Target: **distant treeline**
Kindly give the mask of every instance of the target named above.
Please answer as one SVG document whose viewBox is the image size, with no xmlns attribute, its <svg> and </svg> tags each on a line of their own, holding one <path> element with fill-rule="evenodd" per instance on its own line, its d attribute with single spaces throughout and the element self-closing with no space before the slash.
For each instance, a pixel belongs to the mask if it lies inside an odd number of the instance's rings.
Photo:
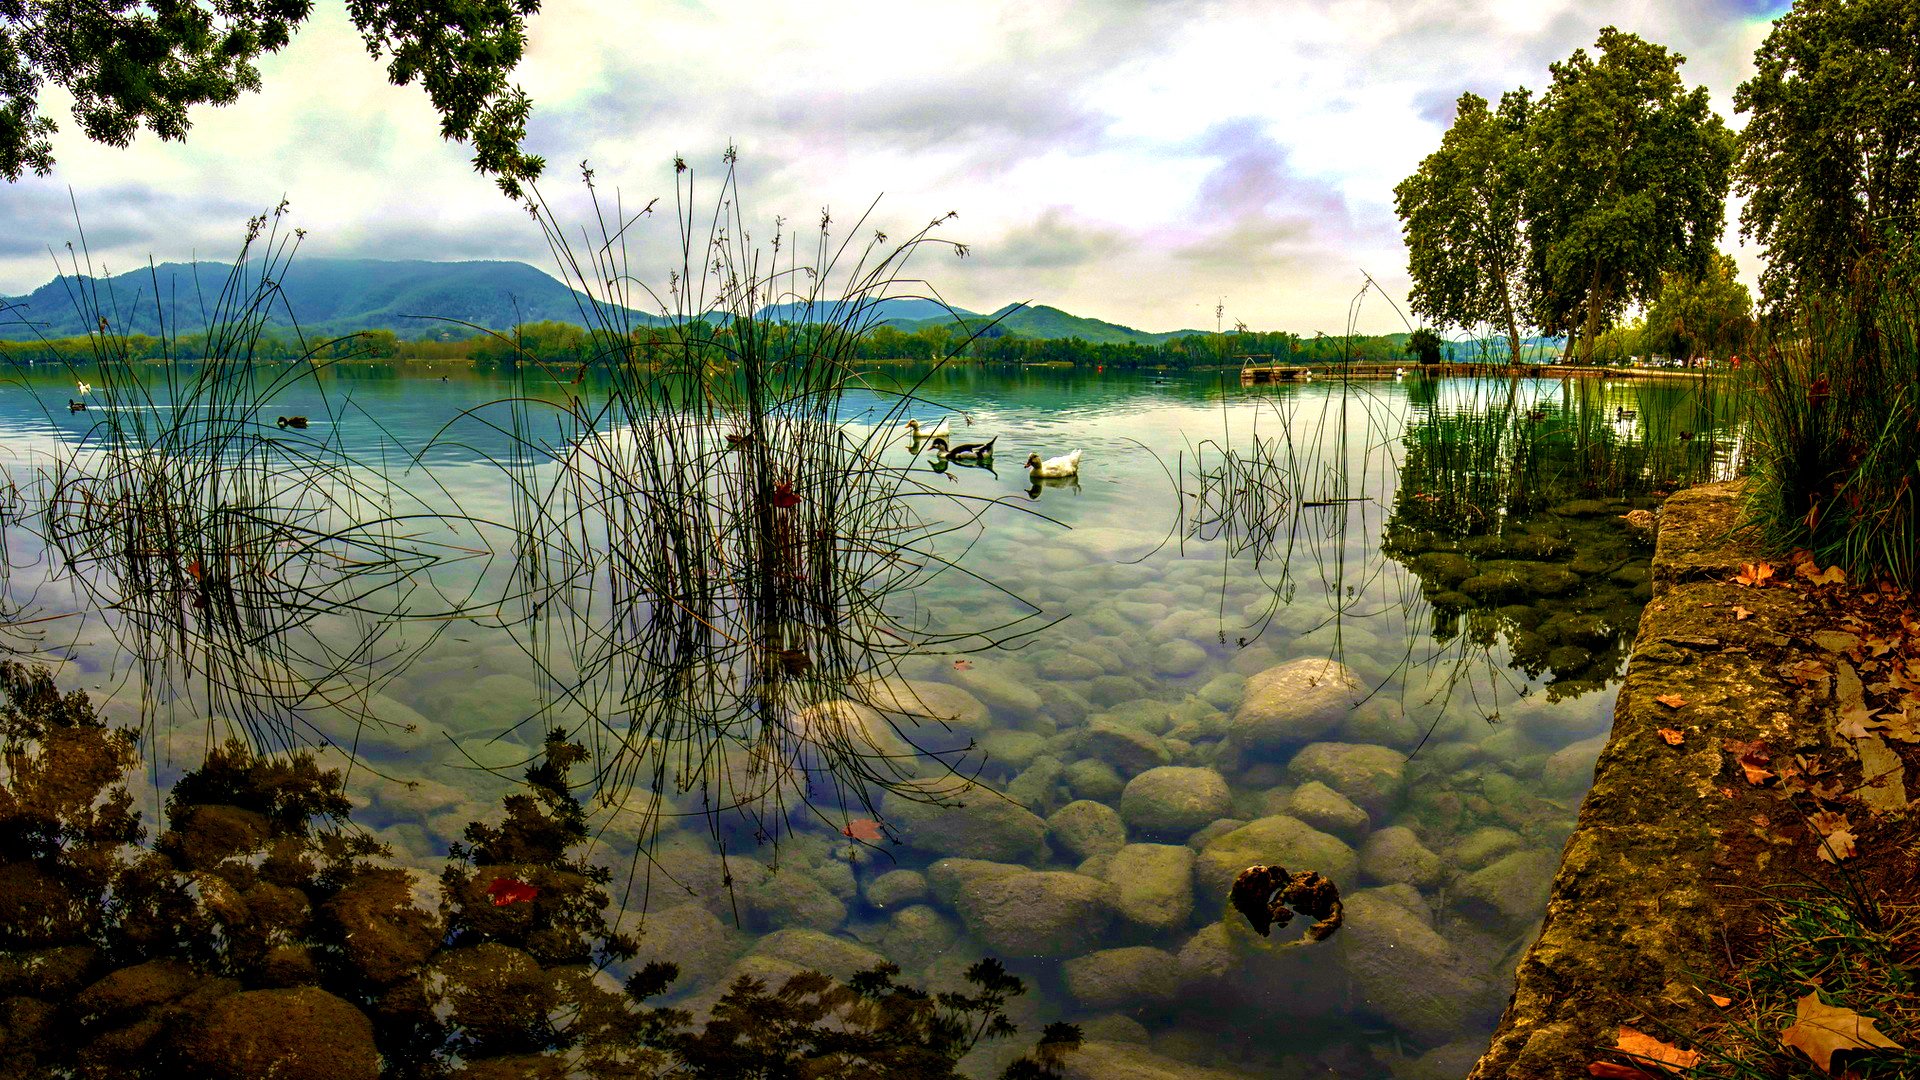
<svg viewBox="0 0 1920 1080">
<path fill-rule="evenodd" d="M 883 324 L 860 335 L 846 347 L 849 357 L 861 361 L 962 359 L 995 363 L 1044 363 L 1117 368 L 1184 368 L 1273 363 L 1324 365 L 1345 360 L 1385 362 L 1407 361 L 1407 334 L 1306 338 L 1287 332 L 1192 333 L 1156 343 L 1096 343 L 1077 338 L 1032 338 L 990 327 L 970 337 L 964 329 L 940 325 L 922 326 L 909 331 Z M 251 356 L 258 360 L 351 359 L 471 361 L 483 367 L 505 367 L 522 361 L 564 365 L 605 361 L 614 350 L 579 325 L 541 320 L 498 334 L 481 333 L 455 340 L 405 340 L 388 330 L 371 330 L 339 338 L 301 340 L 267 331 L 251 344 Z M 0 341 L 0 362 L 91 363 L 96 347 L 105 344 L 133 359 L 202 358 L 208 350 L 206 335 L 183 335 L 170 342 L 143 334 L 105 340 L 73 337 L 36 341 Z M 684 331 L 666 327 L 634 330 L 636 352 L 677 343 Z M 723 349 L 730 332 L 725 325 L 711 328 L 712 340 Z M 773 335 L 789 331 L 788 326 L 764 327 Z M 814 326 L 808 333 L 832 333 Z"/>
</svg>

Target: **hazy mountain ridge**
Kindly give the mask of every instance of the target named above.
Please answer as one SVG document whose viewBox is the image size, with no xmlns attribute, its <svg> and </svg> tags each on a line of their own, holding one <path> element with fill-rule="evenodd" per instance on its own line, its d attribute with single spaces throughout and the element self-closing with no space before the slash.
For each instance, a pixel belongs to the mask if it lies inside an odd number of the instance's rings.
<svg viewBox="0 0 1920 1080">
<path fill-rule="evenodd" d="M 275 303 L 266 320 L 269 328 L 287 329 L 289 308 L 307 335 L 322 336 L 385 328 L 405 337 L 468 337 L 472 326 L 504 331 L 517 323 L 550 320 L 578 324 L 586 322 L 577 293 L 535 267 L 515 261 L 449 262 L 308 257 L 295 260 L 280 283 L 285 303 Z M 101 278 L 58 278 L 24 296 L 0 297 L 0 339 L 58 338 L 86 333 L 92 321 L 75 308 L 73 291 L 88 283 L 99 290 L 100 303 L 118 327 L 133 333 L 156 334 L 162 311 L 168 324 L 189 333 L 202 330 L 229 272 L 227 263 L 167 263 Z M 877 301 L 857 313 L 859 323 L 891 326 L 906 332 L 930 326 L 982 328 L 998 319 L 989 333 L 1012 333 L 1035 338 L 1078 337 L 1091 342 L 1155 344 L 1196 331 L 1151 333 L 1041 305 L 1007 305 L 989 316 L 922 298 L 900 297 Z M 805 305 L 786 303 L 762 308 L 762 316 L 783 319 L 807 318 Z M 814 305 L 814 319 L 838 318 L 842 310 L 837 301 Z M 657 323 L 661 317 L 636 311 L 636 322 Z"/>
</svg>

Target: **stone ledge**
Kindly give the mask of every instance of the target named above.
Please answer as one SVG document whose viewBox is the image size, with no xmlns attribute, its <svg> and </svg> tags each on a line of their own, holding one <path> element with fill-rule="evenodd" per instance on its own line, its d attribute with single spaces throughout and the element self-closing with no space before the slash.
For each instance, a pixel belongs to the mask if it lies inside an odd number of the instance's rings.
<svg viewBox="0 0 1920 1080">
<path fill-rule="evenodd" d="M 1542 932 L 1517 969 L 1514 994 L 1470 1080 L 1553 1080 L 1587 1076 L 1586 1065 L 1616 1039 L 1619 1026 L 1653 1013 L 1675 1023 L 1706 1020 L 1710 1007 L 1696 988 L 1716 965 L 1714 932 L 1723 922 L 1724 891 L 1706 887 L 1718 840 L 1710 809 L 1729 783 L 1723 739 L 1776 739 L 1794 725 L 1794 689 L 1780 672 L 1791 642 L 1772 628 L 1804 610 L 1805 601 L 1787 590 L 1745 590 L 1726 581 L 1753 557 L 1734 540 L 1740 497 L 1736 484 L 1717 484 L 1677 493 L 1665 505 L 1653 565 L 1654 597 L 1643 615 L 1615 710 L 1614 724 L 1555 878 Z M 1658 732 L 1663 727 L 1681 732 L 1681 745 L 1669 745 Z M 1655 701 L 1664 694 L 1687 699 L 1679 709 Z M 1732 605 L 1751 608 L 1751 617 L 1736 620 Z"/>
</svg>

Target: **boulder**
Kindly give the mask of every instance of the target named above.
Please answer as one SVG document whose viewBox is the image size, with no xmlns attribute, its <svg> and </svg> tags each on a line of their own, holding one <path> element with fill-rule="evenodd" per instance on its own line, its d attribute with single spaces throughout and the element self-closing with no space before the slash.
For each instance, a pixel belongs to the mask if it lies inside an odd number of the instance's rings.
<svg viewBox="0 0 1920 1080">
<path fill-rule="evenodd" d="M 1285 812 L 1324 832 L 1330 833 L 1352 842 L 1365 836 L 1370 820 L 1368 813 L 1346 797 L 1320 781 L 1315 780 L 1299 785 L 1286 800 Z"/>
<path fill-rule="evenodd" d="M 420 966 L 441 944 L 442 932 L 438 919 L 412 902 L 412 879 L 402 869 L 376 868 L 362 871 L 326 904 L 324 911 L 334 926 L 346 957 L 363 976 L 377 985 L 389 985 L 418 971 Z"/>
<path fill-rule="evenodd" d="M 1179 839 L 1187 836 L 1211 822 L 1226 816 L 1231 802 L 1231 792 L 1225 779 L 1213 769 L 1175 766 L 1162 766 L 1149 769 L 1134 777 L 1123 790 L 1120 802 L 1120 815 L 1128 826 L 1141 836 L 1157 839 Z"/>
<path fill-rule="evenodd" d="M 764 931 L 790 927 L 830 930 L 844 922 L 848 913 L 847 905 L 824 885 L 800 868 L 789 866 L 736 887 L 743 918 L 751 928 Z"/>
<path fill-rule="evenodd" d="M 1288 775 L 1297 782 L 1320 781 L 1375 816 L 1380 816 L 1390 809 L 1403 790 L 1406 754 L 1386 747 L 1356 743 L 1320 742 L 1303 747 L 1288 764 Z"/>
<path fill-rule="evenodd" d="M 1456 842 L 1448 852 L 1448 858 L 1455 868 L 1469 871 L 1479 869 L 1500 857 L 1522 847 L 1525 841 L 1518 833 L 1504 828 L 1489 826 L 1474 830 Z"/>
<path fill-rule="evenodd" d="M 680 976 L 670 989 L 677 994 L 712 983 L 740 953 L 744 943 L 741 934 L 699 903 L 684 902 L 677 905 L 644 912 L 633 910 L 622 913 L 616 928 L 638 941 L 638 951 L 629 963 L 635 970 L 651 962 L 672 962 L 680 968 Z"/>
<path fill-rule="evenodd" d="M 843 980 L 885 962 L 886 958 L 879 953 L 854 941 L 810 929 L 782 929 L 766 935 L 755 942 L 749 951 L 749 955 L 769 956 Z"/>
<path fill-rule="evenodd" d="M 1559 862 L 1558 856 L 1541 851 L 1513 851 L 1465 876 L 1456 883 L 1453 896 L 1463 911 L 1474 917 L 1500 921 L 1512 926 L 1518 926 L 1541 917 L 1545 910 L 1550 887 Z"/>
<path fill-rule="evenodd" d="M 989 790 L 974 785 L 954 799 L 950 793 L 951 781 L 940 779 L 909 781 L 901 786 L 907 797 L 892 797 L 888 800 L 890 824 L 896 828 L 907 845 L 927 853 L 997 861 L 1038 863 L 1045 858 L 1046 823 L 1031 811 Z M 912 797 L 916 794 L 944 799 L 946 804 L 924 801 Z"/>
<path fill-rule="evenodd" d="M 1066 1080 L 1245 1080 L 1245 1074 L 1202 1067 L 1154 1052 L 1146 1046 L 1134 1043 L 1088 1040 L 1075 1052 L 1066 1055 L 1062 1068 Z"/>
<path fill-rule="evenodd" d="M 1193 868 L 1197 853 L 1187 845 L 1129 844 L 1115 853 L 1105 867 L 1104 877 L 1114 888 L 1114 908 L 1128 922 L 1157 934 L 1169 933 L 1186 925 L 1193 911 Z"/>
<path fill-rule="evenodd" d="M 880 711 L 899 728 L 902 734 L 912 738 L 918 728 L 930 725 L 933 732 L 948 728 L 977 733 L 983 732 L 990 727 L 989 711 L 980 699 L 962 688 L 948 683 L 914 680 L 874 680 L 861 684 L 867 704 Z"/>
<path fill-rule="evenodd" d="M 1066 805 L 1047 819 L 1049 837 L 1054 847 L 1080 861 L 1098 854 L 1111 854 L 1126 845 L 1127 833 L 1121 814 L 1106 804 L 1089 800 L 1079 800 Z"/>
<path fill-rule="evenodd" d="M 1314 870 L 1333 880 L 1342 889 L 1350 888 L 1357 878 L 1357 855 L 1340 839 L 1314 829 L 1295 818 L 1277 815 L 1258 819 L 1211 842 L 1199 853 L 1195 865 L 1195 891 L 1204 911 L 1220 911 L 1233 880 L 1250 865 L 1279 865 L 1291 872 Z"/>
<path fill-rule="evenodd" d="M 1041 711 L 1042 703 L 1038 694 L 1018 672 L 1026 670 L 1023 665 L 1016 668 L 1005 661 L 993 662 L 981 661 L 973 669 L 953 672 L 954 681 L 1004 719 L 1014 721 L 1024 720 Z"/>
<path fill-rule="evenodd" d="M 1177 678 L 1193 674 L 1201 670 L 1208 662 L 1208 652 L 1200 646 L 1185 640 L 1172 640 L 1154 649 L 1150 653 L 1149 663 L 1154 672 L 1162 677 Z"/>
<path fill-rule="evenodd" d="M 1602 734 L 1569 745 L 1551 755 L 1541 768 L 1542 786 L 1548 794 L 1559 797 L 1572 798 L 1581 795 L 1592 785 L 1596 763 L 1610 736 Z"/>
<path fill-rule="evenodd" d="M 1122 776 L 1133 776 L 1155 767 L 1167 765 L 1171 756 L 1156 736 L 1142 729 L 1105 719 L 1095 719 L 1083 730 L 1079 739 L 1080 751 L 1084 756 L 1107 762 Z"/>
<path fill-rule="evenodd" d="M 1126 782 L 1110 763 L 1101 760 L 1089 758 L 1076 761 L 1066 767 L 1062 776 L 1076 798 L 1109 803 L 1116 801 L 1123 791 Z"/>
<path fill-rule="evenodd" d="M 1087 1010 L 1128 1009 L 1172 1001 L 1181 987 L 1177 957 L 1160 949 L 1142 946 L 1097 951 L 1065 961 L 1060 968 L 1068 991 L 1079 1005 Z"/>
<path fill-rule="evenodd" d="M 1390 900 L 1361 892 L 1344 899 L 1346 923 L 1332 941 L 1361 1001 L 1360 1007 L 1381 1017 L 1399 1031 L 1422 1043 L 1438 1043 L 1455 1036 L 1472 1021 L 1484 985 L 1470 975 L 1450 944 L 1415 914 Z"/>
<path fill-rule="evenodd" d="M 889 959 L 901 965 L 904 970 L 921 972 L 931 963 L 948 952 L 962 931 L 951 918 L 924 904 L 916 904 L 897 910 L 881 929 L 875 942 Z"/>
<path fill-rule="evenodd" d="M 1427 848 L 1412 830 L 1403 826 L 1391 826 L 1376 831 L 1367 838 L 1360 851 L 1360 867 L 1363 881 L 1385 885 L 1404 884 L 1422 888 L 1436 887 L 1445 877 L 1446 868 L 1440 857 Z"/>
<path fill-rule="evenodd" d="M 1302 658 L 1270 667 L 1248 678 L 1243 696 L 1229 724 L 1229 739 L 1245 753 L 1257 756 L 1277 756 L 1294 747 L 1321 738 L 1339 726 L 1362 688 L 1359 678 L 1344 664 L 1321 658 Z"/>
<path fill-rule="evenodd" d="M 950 858 L 936 861 L 927 868 L 926 875 L 930 890 L 939 901 L 949 907 L 957 906 L 961 893 L 978 880 L 1027 873 L 1029 868 L 1020 865 L 970 859 Z"/>
<path fill-rule="evenodd" d="M 1031 872 L 1001 876 L 978 876 L 959 891 L 956 906 L 964 924 L 980 940 L 1005 959 L 1047 957 L 1084 952 L 1100 940 L 1113 916 L 1114 889 L 1106 882 L 1069 872 Z"/>
<path fill-rule="evenodd" d="M 901 869 L 882 874 L 868 882 L 865 889 L 865 896 L 868 903 L 877 908 L 891 909 L 918 902 L 928 895 L 929 889 L 926 877 L 917 871 Z"/>
<path fill-rule="evenodd" d="M 255 990 L 227 995 L 212 1003 L 194 1022 L 177 1025 L 172 1034 L 173 1049 L 193 1070 L 193 1075 L 216 1080 L 252 1080 L 263 1076 L 282 1080 L 375 1080 L 381 1073 L 371 1022 L 358 1008 L 331 994 L 311 986 L 286 989 Z"/>
</svg>

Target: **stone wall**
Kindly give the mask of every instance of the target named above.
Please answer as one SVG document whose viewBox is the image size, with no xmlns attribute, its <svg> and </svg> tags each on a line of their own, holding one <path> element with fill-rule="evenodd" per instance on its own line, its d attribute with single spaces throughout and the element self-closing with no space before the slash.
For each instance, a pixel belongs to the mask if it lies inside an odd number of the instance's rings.
<svg viewBox="0 0 1920 1080">
<path fill-rule="evenodd" d="M 1517 968 L 1515 991 L 1489 1047 L 1470 1080 L 1543 1080 L 1583 1076 L 1600 1048 L 1613 1045 L 1623 1024 L 1691 1026 L 1711 1009 L 1700 986 L 1725 947 L 1718 937 L 1734 898 L 1711 883 L 1718 840 L 1713 813 L 1729 783 L 1722 739 L 1782 738 L 1794 725 L 1791 688 L 1780 674 L 1794 643 L 1771 628 L 1787 623 L 1803 602 L 1792 590 L 1744 590 L 1728 580 L 1753 557 L 1732 535 L 1738 515 L 1738 486 L 1723 483 L 1681 491 L 1666 502 L 1652 567 L 1654 595 L 1641 620 L 1608 741 L 1557 872 L 1540 937 Z M 1677 694 L 1687 702 L 1677 710 L 1654 699 Z M 1684 741 L 1670 746 L 1660 728 L 1679 730 Z M 1730 609 L 1737 602 L 1753 613 L 1738 621 Z"/>
</svg>

